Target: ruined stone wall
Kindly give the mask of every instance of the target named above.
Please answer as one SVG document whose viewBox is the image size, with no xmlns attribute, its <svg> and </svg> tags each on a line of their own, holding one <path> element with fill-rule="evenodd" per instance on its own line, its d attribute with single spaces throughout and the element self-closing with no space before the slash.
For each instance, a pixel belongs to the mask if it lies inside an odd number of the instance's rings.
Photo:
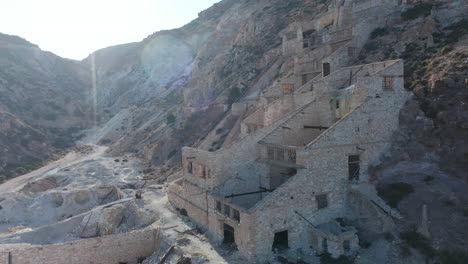
<svg viewBox="0 0 468 264">
<path fill-rule="evenodd" d="M 269 143 L 282 142 L 282 145 L 289 146 L 301 146 L 308 143 L 323 131 L 318 130 L 304 129 L 302 125 L 329 126 L 335 122 L 335 116 L 340 117 L 361 104 L 369 94 L 368 87 L 381 86 L 383 80 L 375 80 L 370 75 L 384 69 L 397 61 L 390 61 L 388 62 L 376 63 L 343 68 L 322 79 L 313 82 L 314 92 L 310 93 L 301 93 L 295 94 L 292 98 L 299 100 L 307 99 L 309 102 L 315 99 L 314 103 L 303 109 L 303 113 L 299 114 L 287 121 L 277 128 L 262 141 Z M 337 110 L 343 113 L 332 112 L 335 108 L 335 97 L 339 98 L 340 95 L 336 89 L 349 86 L 350 77 L 354 77 L 350 81 L 357 86 L 347 95 L 351 99 L 338 99 L 342 106 Z M 270 105 L 269 107 L 277 113 L 282 109 L 278 106 Z M 375 84 L 370 84 L 368 79 L 374 80 Z M 289 105 L 293 106 L 297 104 L 293 101 Z M 375 95 L 376 91 L 372 91 L 371 94 Z M 277 115 L 286 115 L 282 112 Z M 347 106 L 346 110 L 343 106 Z"/>
<path fill-rule="evenodd" d="M 98 264 L 112 264 L 135 261 L 140 257 L 145 257 L 151 255 L 155 250 L 164 245 L 165 242 L 159 230 L 153 227 L 126 233 L 106 236 L 97 238 L 93 238 L 57 244 L 45 245 L 16 244 L 0 245 L 0 264 L 62 264 L 66 263 L 73 264 L 91 263 Z M 11 254 L 11 262 L 8 262 L 8 255 Z"/>
<path fill-rule="evenodd" d="M 330 252 L 332 256 L 336 258 L 342 255 L 352 254 L 358 250 L 359 250 L 359 241 L 358 237 L 355 233 L 355 231 L 346 232 L 337 236 L 327 233 L 322 232 L 319 230 L 312 230 L 311 234 L 312 238 L 312 246 L 317 252 L 322 253 L 324 252 L 322 243 L 325 238 L 327 239 L 327 251 Z M 343 243 L 347 239 L 350 243 L 350 248 L 348 252 L 343 248 Z"/>
<path fill-rule="evenodd" d="M 207 192 L 213 190 L 214 187 L 221 185 L 236 175 L 248 163 L 255 161 L 258 156 L 258 149 L 257 142 L 272 130 L 276 126 L 272 126 L 258 130 L 226 148 L 223 148 L 215 152 L 211 152 L 187 147 L 182 148 L 183 181 L 171 184 L 169 188 L 168 195 L 170 202 L 177 208 L 182 208 L 186 209 L 188 214 L 197 224 L 207 227 L 209 222 L 207 213 L 208 207 L 207 203 L 209 199 Z M 199 165 L 204 165 L 206 174 L 203 178 L 194 168 Z M 192 173 L 188 173 L 188 164 L 192 162 Z"/>
<path fill-rule="evenodd" d="M 181 209 L 185 209 L 189 217 L 194 220 L 195 223 L 202 226 L 208 226 L 208 214 L 207 210 L 208 198 L 207 190 L 200 187 L 187 180 L 183 180 L 175 184 L 172 184 L 168 190 L 168 196 L 169 200 L 175 208 Z"/>
<path fill-rule="evenodd" d="M 264 119 L 263 122 L 264 126 L 268 126 L 288 113 L 294 110 L 295 106 L 294 99 L 292 94 L 289 94 L 284 96 L 270 104 L 266 107 L 264 115 Z"/>
<path fill-rule="evenodd" d="M 302 146 L 308 143 L 323 132 L 323 130 L 315 129 L 310 129 L 304 128 L 304 125 L 317 126 L 330 126 L 334 121 L 328 97 L 324 97 L 320 98 L 301 110 L 300 112 L 277 128 L 262 141 L 272 144 L 279 142 L 283 145 L 288 146 Z"/>
<path fill-rule="evenodd" d="M 342 168 L 335 173 L 347 174 L 347 156 L 353 154 L 359 154 L 361 157 L 361 175 L 360 180 L 365 181 L 368 179 L 367 170 L 368 165 L 378 160 L 379 154 L 387 144 L 392 134 L 398 127 L 399 111 L 402 106 L 408 97 L 408 93 L 403 89 L 403 63 L 401 59 L 373 76 L 363 76 L 359 78 L 358 82 L 362 88 L 366 88 L 368 97 L 367 101 L 347 116 L 334 125 L 330 130 L 323 134 L 307 147 L 304 152 L 298 152 L 298 163 L 303 164 L 309 164 L 308 167 L 315 168 L 327 162 L 324 159 L 317 163 L 315 159 L 309 159 L 314 156 L 323 157 L 332 163 L 329 167 L 340 168 L 335 164 L 343 164 Z M 384 90 L 383 85 L 383 76 L 393 76 L 393 88 L 388 90 Z"/>
<path fill-rule="evenodd" d="M 187 147 L 182 148 L 182 160 L 184 171 L 184 178 L 201 187 L 210 189 L 223 183 L 235 175 L 237 168 L 256 160 L 259 155 L 259 151 L 257 146 L 257 142 L 271 132 L 275 127 L 274 123 L 273 125 L 258 130 L 241 139 L 236 141 L 230 146 L 214 152 L 210 152 Z M 206 177 L 204 178 L 187 173 L 187 167 L 189 162 L 196 164 L 203 164 L 206 168 Z"/>
<path fill-rule="evenodd" d="M 307 250 L 312 243 L 310 233 L 312 226 L 308 221 L 314 224 L 324 223 L 338 217 L 343 217 L 345 212 L 344 180 L 340 179 L 340 175 L 328 175 L 325 178 L 315 174 L 311 175 L 309 171 L 303 170 L 285 183 L 274 192 L 264 198 L 261 202 L 251 209 L 256 217 L 256 237 L 254 241 L 256 256 L 262 258 L 270 254 L 273 242 L 275 232 L 287 230 L 289 237 L 289 247 L 293 249 L 300 249 Z M 328 202 L 328 208 L 318 209 L 317 202 L 315 196 L 321 194 L 327 194 Z M 299 214 L 303 215 L 307 220 L 304 220 Z"/>
<path fill-rule="evenodd" d="M 275 232 L 288 230 L 290 236 L 291 248 L 304 248 L 311 244 L 310 238 L 307 234 L 310 224 L 297 215 L 296 211 L 303 215 L 307 220 L 314 224 L 323 223 L 346 214 L 346 200 L 348 180 L 348 155 L 359 154 L 360 158 L 361 173 L 360 180 L 367 181 L 367 166 L 377 159 L 382 151 L 387 145 L 391 135 L 398 127 L 399 110 L 408 97 L 403 87 L 403 72 L 402 61 L 398 61 L 362 81 L 368 85 L 367 91 L 372 95 L 379 93 L 380 98 L 371 97 L 360 106 L 333 126 L 302 151 L 298 151 L 298 163 L 305 165 L 304 169 L 258 203 L 250 211 L 254 212 L 257 217 L 257 236 L 255 242 L 255 251 L 257 255 L 268 255 Z M 319 194 L 327 194 L 328 208 L 318 209 L 314 196 Z M 384 91 L 382 85 L 383 76 L 395 76 L 393 89 Z"/>
<path fill-rule="evenodd" d="M 302 91 L 304 92 L 286 95 L 259 109 L 248 117 L 243 120 L 241 130 L 244 135 L 251 133 L 259 128 L 270 125 L 274 122 L 282 118 L 288 114 L 304 106 L 309 103 L 315 98 L 313 93 L 309 91 Z"/>
<path fill-rule="evenodd" d="M 208 234 L 212 240 L 218 243 L 222 242 L 224 235 L 224 224 L 227 224 L 234 228 L 234 232 L 235 242 L 239 250 L 248 254 L 253 251 L 253 245 L 252 241 L 255 234 L 255 220 L 253 216 L 242 208 L 234 205 L 229 203 L 229 205 L 240 212 L 240 222 L 238 222 L 231 217 L 226 216 L 216 210 L 216 201 L 221 201 L 224 205 L 224 201 L 220 199 L 214 197 L 210 197 L 209 202 L 209 232 Z"/>
</svg>

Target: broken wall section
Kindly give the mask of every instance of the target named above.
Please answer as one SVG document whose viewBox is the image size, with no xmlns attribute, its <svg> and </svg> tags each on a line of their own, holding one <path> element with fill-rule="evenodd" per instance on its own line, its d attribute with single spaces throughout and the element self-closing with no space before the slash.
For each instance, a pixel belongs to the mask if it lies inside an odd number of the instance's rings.
<svg viewBox="0 0 468 264">
<path fill-rule="evenodd" d="M 154 227 L 151 227 L 141 230 L 120 234 L 56 244 L 46 245 L 14 244 L 0 245 L 0 264 L 59 264 L 68 263 L 72 264 L 85 263 L 114 264 L 136 261 L 140 258 L 149 256 L 160 247 L 167 246 L 164 238 L 160 230 Z"/>
</svg>

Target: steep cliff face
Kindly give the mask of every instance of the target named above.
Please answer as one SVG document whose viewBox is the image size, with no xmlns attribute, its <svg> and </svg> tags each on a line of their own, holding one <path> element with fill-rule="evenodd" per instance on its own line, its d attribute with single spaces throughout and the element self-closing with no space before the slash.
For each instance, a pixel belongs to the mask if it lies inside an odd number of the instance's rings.
<svg viewBox="0 0 468 264">
<path fill-rule="evenodd" d="M 405 88 L 413 92 L 413 98 L 401 109 L 399 130 L 394 136 L 391 146 L 383 156 L 380 163 L 370 170 L 376 184 L 383 193 L 402 191 L 397 186 L 408 186 L 412 191 L 396 205 L 406 220 L 398 222 L 397 229 L 404 234 L 415 234 L 415 230 L 422 230 L 422 207 L 426 206 L 427 227 L 424 231 L 429 238 L 424 246 L 411 244 L 410 239 L 404 240 L 403 246 L 410 246 L 429 259 L 439 258 L 442 263 L 462 263 L 467 261 L 462 254 L 455 258 L 455 250 L 465 251 L 468 245 L 466 240 L 467 232 L 466 220 L 468 215 L 466 211 L 468 178 L 466 173 L 468 161 L 468 131 L 467 127 L 468 113 L 467 103 L 468 89 L 467 76 L 468 52 L 467 47 L 468 43 L 466 13 L 468 6 L 467 1 L 441 1 L 433 3 L 421 3 L 411 6 L 402 14 L 399 22 L 376 30 L 359 57 L 362 63 L 402 57 L 405 61 Z"/>
<path fill-rule="evenodd" d="M 0 100 L 1 130 L 0 144 L 2 152 L 0 156 L 0 174 L 27 162 L 39 161 L 48 157 L 55 151 L 73 144 L 72 133 L 88 126 L 91 122 L 90 109 L 86 96 L 90 89 L 90 70 L 78 62 L 63 59 L 49 52 L 44 52 L 34 45 L 18 37 L 0 34 Z"/>
</svg>

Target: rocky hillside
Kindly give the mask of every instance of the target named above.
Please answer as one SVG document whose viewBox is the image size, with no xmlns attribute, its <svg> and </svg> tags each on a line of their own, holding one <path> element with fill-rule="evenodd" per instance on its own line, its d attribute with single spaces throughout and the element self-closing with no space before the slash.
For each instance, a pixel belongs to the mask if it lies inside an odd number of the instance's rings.
<svg viewBox="0 0 468 264">
<path fill-rule="evenodd" d="M 405 88 L 413 92 L 414 96 L 400 112 L 400 129 L 394 136 L 392 146 L 382 158 L 382 162 L 372 169 L 372 175 L 381 195 L 393 206 L 399 209 L 405 219 L 396 224 L 401 236 L 394 242 L 399 241 L 403 255 L 408 257 L 407 262 L 437 261 L 441 263 L 463 263 L 467 261 L 468 255 L 462 252 L 468 247 L 466 227 L 468 213 L 467 209 L 468 197 L 465 190 L 468 186 L 467 168 L 468 160 L 468 109 L 466 103 L 468 99 L 468 85 L 467 80 L 468 52 L 467 21 L 464 15 L 468 7 L 467 1 L 443 1 L 430 3 L 421 3 L 410 6 L 401 16 L 399 23 L 375 30 L 359 58 L 362 63 L 401 57 L 405 60 Z M 426 228 L 422 228 L 422 207 L 427 206 L 427 217 Z"/>
<path fill-rule="evenodd" d="M 73 133 L 82 129 L 91 124 L 90 108 L 87 99 L 91 86 L 90 79 L 90 69 L 78 62 L 63 59 L 51 53 L 40 50 L 38 46 L 34 45 L 19 37 L 0 34 L 0 154 L 0 176 L 9 177 L 21 173 L 36 166 L 38 162 L 47 158 L 57 151 L 73 145 Z"/>
<path fill-rule="evenodd" d="M 94 61 L 97 72 L 98 101 L 108 122 L 97 136 L 101 143 L 112 144 L 113 154 L 127 151 L 139 153 L 154 165 L 166 165 L 170 167 L 177 162 L 180 147 L 186 145 L 208 145 L 207 149 L 220 147 L 237 119 L 228 109 L 230 103 L 255 96 L 278 79 L 281 72 L 287 72 L 291 58 L 282 55 L 279 33 L 296 20 L 307 20 L 324 11 L 331 1 L 233 1 L 225 0 L 200 14 L 198 19 L 179 29 L 155 33 L 142 42 L 113 47 L 98 51 L 85 60 L 87 64 Z M 463 113 L 457 110 L 463 100 L 463 69 L 463 52 L 466 23 L 463 19 L 463 12 L 466 8 L 466 1 L 443 1 L 413 5 L 410 0 L 407 11 L 401 14 L 401 19 L 375 31 L 355 64 L 398 58 L 406 59 L 407 88 L 415 92 L 419 108 L 426 113 L 437 129 L 439 140 L 456 139 L 441 148 L 436 148 L 438 140 L 430 140 L 433 149 L 441 158 L 437 163 L 457 174 L 463 171 L 466 158 L 464 151 L 462 124 L 466 118 Z M 218 142 L 202 142 L 216 126 L 221 131 Z M 434 111 L 441 104 L 451 106 L 438 116 Z M 443 93 L 432 91 L 440 89 L 446 81 L 452 85 Z M 439 154 L 447 151 L 458 156 L 454 158 Z M 442 120 L 450 117 L 458 119 L 455 123 Z M 458 71 L 458 77 L 452 79 L 453 71 Z M 222 119 L 231 121 L 221 125 Z M 436 68 L 430 61 L 440 64 Z M 454 92 L 457 96 L 446 96 Z M 450 123 L 452 127 L 444 127 Z"/>
</svg>

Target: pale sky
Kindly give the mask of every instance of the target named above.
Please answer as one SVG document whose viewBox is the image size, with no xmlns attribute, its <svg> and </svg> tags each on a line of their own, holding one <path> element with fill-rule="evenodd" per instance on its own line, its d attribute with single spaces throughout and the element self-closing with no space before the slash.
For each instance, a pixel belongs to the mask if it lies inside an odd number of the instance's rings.
<svg viewBox="0 0 468 264">
<path fill-rule="evenodd" d="M 0 33 L 20 36 L 37 45 L 44 50 L 50 51 L 62 57 L 81 60 L 96 50 L 110 46 L 119 44 L 139 41 L 156 31 L 181 27 L 197 17 L 199 12 L 208 8 L 221 0 L 87 0 L 0 0 Z"/>
</svg>

